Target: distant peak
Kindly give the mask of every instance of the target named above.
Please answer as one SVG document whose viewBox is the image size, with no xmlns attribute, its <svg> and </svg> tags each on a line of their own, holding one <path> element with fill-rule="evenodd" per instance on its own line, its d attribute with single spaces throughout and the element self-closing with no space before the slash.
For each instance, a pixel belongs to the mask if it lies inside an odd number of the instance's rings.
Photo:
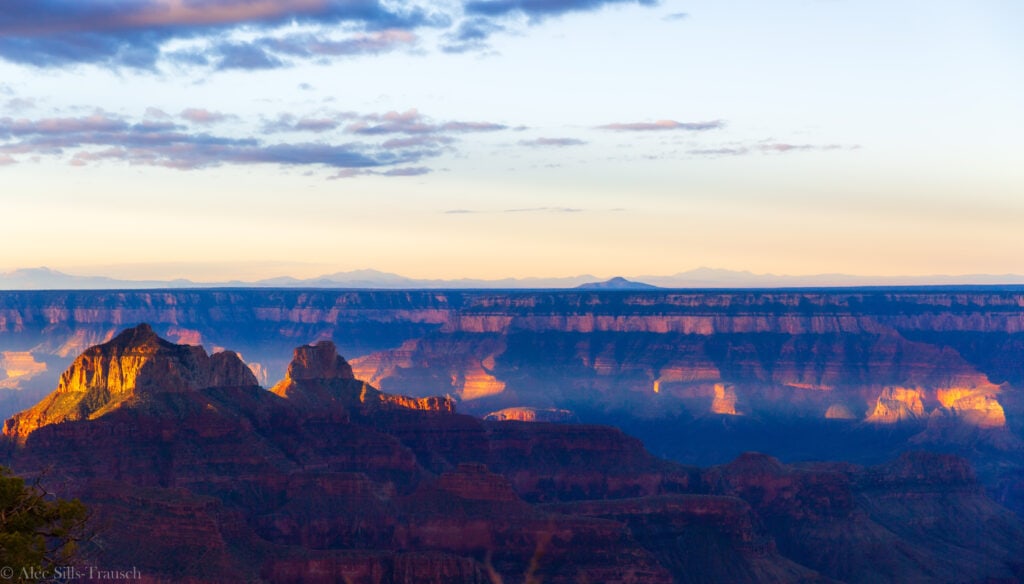
<svg viewBox="0 0 1024 584">
<path fill-rule="evenodd" d="M 628 280 L 622 276 L 617 276 L 602 282 L 596 282 L 583 284 L 577 287 L 579 289 L 597 289 L 620 290 L 641 290 L 656 289 L 657 287 L 646 283 Z"/>
</svg>

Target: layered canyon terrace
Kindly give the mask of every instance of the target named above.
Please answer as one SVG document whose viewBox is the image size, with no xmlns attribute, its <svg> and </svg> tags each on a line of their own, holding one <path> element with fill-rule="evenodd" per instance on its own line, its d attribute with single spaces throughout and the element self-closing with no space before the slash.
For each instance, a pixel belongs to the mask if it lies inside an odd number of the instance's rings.
<svg viewBox="0 0 1024 584">
<path fill-rule="evenodd" d="M 111 339 L 119 329 L 144 322 L 173 342 L 237 351 L 264 388 L 283 378 L 293 346 L 330 339 L 351 365 L 355 377 L 386 391 L 415 397 L 450 396 L 461 413 L 498 419 L 552 419 L 612 424 L 640 437 L 654 453 L 688 463 L 720 464 L 748 450 L 760 450 L 787 460 L 846 460 L 877 464 L 907 449 L 926 448 L 969 455 L 994 497 L 1018 511 L 1024 510 L 1024 287 L 950 287 L 697 291 L 533 290 L 525 291 L 220 289 L 216 290 L 0 292 L 0 408 L 5 417 L 31 406 L 57 385 L 57 377 L 84 348 Z"/>
</svg>

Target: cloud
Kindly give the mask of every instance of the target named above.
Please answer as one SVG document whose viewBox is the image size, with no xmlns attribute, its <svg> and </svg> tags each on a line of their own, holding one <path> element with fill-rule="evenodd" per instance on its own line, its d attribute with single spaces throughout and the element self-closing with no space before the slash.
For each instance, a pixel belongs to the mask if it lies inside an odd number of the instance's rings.
<svg viewBox="0 0 1024 584">
<path fill-rule="evenodd" d="M 588 143 L 582 140 L 571 138 L 548 138 L 542 137 L 531 140 L 523 140 L 518 143 L 521 145 L 531 147 L 561 147 L 583 145 Z"/>
<path fill-rule="evenodd" d="M 346 113 L 334 114 L 327 116 L 321 115 L 316 117 L 308 116 L 299 118 L 291 114 L 279 114 L 276 120 L 264 123 L 263 128 L 265 132 L 303 132 L 322 133 L 338 129 L 342 120 L 352 118 L 356 114 Z"/>
<path fill-rule="evenodd" d="M 767 141 L 763 141 L 755 144 L 730 146 L 715 148 L 691 149 L 686 152 L 694 156 L 716 157 L 733 156 L 740 156 L 758 153 L 765 154 L 782 154 L 794 152 L 852 150 L 860 149 L 860 145 L 851 145 L 829 144 L 822 145 L 808 144 L 793 144 Z"/>
<path fill-rule="evenodd" d="M 250 70 L 276 69 L 284 66 L 285 62 L 259 45 L 250 43 L 224 43 L 216 48 L 215 52 L 219 54 L 219 59 L 216 66 L 217 70 L 229 70 L 233 69 Z"/>
<path fill-rule="evenodd" d="M 395 29 L 391 29 L 367 34 L 358 34 L 349 38 L 336 40 L 324 36 L 312 34 L 295 34 L 280 38 L 264 38 L 255 42 L 265 49 L 281 55 L 306 58 L 315 57 L 342 56 L 365 54 L 375 54 L 392 51 L 399 48 L 412 46 L 418 41 L 418 37 L 410 31 Z"/>
<path fill-rule="evenodd" d="M 692 149 L 687 153 L 696 156 L 718 157 L 721 156 L 735 156 L 744 155 L 750 153 L 750 149 L 745 147 L 732 148 L 726 147 L 721 148 Z"/>
<path fill-rule="evenodd" d="M 597 129 L 617 131 L 670 131 L 674 130 L 689 131 L 705 131 L 724 128 L 726 123 L 721 120 L 706 121 L 698 122 L 680 122 L 673 120 L 659 120 L 654 122 L 644 122 L 614 123 L 598 126 Z"/>
<path fill-rule="evenodd" d="M 405 3 L 384 2 L 380 0 L 218 0 L 214 2 L 196 2 L 185 0 L 108 0 L 101 2 L 74 0 L 5 0 L 0 17 L 0 58 L 13 62 L 41 67 L 56 67 L 85 63 L 118 67 L 152 69 L 160 58 L 162 48 L 168 41 L 223 37 L 241 29 L 269 30 L 291 24 L 327 26 L 350 25 L 377 31 L 396 29 L 404 32 L 423 26 L 448 26 L 451 17 Z M 222 69 L 270 68 L 277 59 L 259 47 L 228 43 L 218 48 L 221 58 L 217 66 Z M 378 36 L 372 33 L 364 38 L 335 45 L 323 44 L 320 48 L 323 52 L 356 50 L 394 41 L 398 37 Z M 185 52 L 175 56 L 179 62 L 202 61 L 201 54 Z"/>
<path fill-rule="evenodd" d="M 677 13 L 666 14 L 661 20 L 668 21 L 679 21 L 688 19 L 691 16 L 687 13 L 683 12 L 675 12 Z"/>
<path fill-rule="evenodd" d="M 456 140 L 450 136 L 428 135 L 419 135 L 406 137 L 389 139 L 381 143 L 381 146 L 385 148 L 410 148 L 414 147 L 435 148 L 443 147 L 452 144 Z"/>
<path fill-rule="evenodd" d="M 450 133 L 490 132 L 508 129 L 506 125 L 488 122 L 477 122 L 455 121 L 436 123 L 421 114 L 415 108 L 404 112 L 393 111 L 380 115 L 367 115 L 346 127 L 346 132 L 365 135 L 406 134 L 410 135 L 421 134 Z"/>
<path fill-rule="evenodd" d="M 179 113 L 180 117 L 193 123 L 204 125 L 209 125 L 219 123 L 227 120 L 234 116 L 199 108 L 188 108 Z"/>
<path fill-rule="evenodd" d="M 504 26 L 488 18 L 482 17 L 475 17 L 463 20 L 456 29 L 444 35 L 444 42 L 442 46 L 442 50 L 449 53 L 463 53 L 468 51 L 486 49 L 487 41 L 491 35 L 506 30 Z"/>
<path fill-rule="evenodd" d="M 32 109 L 36 106 L 36 100 L 31 98 L 12 98 L 7 101 L 5 105 L 5 109 L 12 111 L 22 111 Z"/>
<path fill-rule="evenodd" d="M 323 60 L 343 56 L 378 54 L 418 45 L 420 28 L 440 30 L 440 50 L 451 53 L 486 49 L 489 37 L 508 30 L 509 23 L 524 15 L 529 25 L 574 12 L 594 11 L 612 5 L 657 6 L 658 0 L 463 0 L 444 2 L 392 0 L 102 0 L 5 0 L 0 15 L 0 60 L 36 67 L 47 68 L 90 64 L 117 69 L 156 70 L 165 62 L 181 66 L 212 67 L 216 70 L 263 70 L 287 66 L 297 59 Z"/>
<path fill-rule="evenodd" d="M 426 167 L 404 167 L 402 168 L 396 168 L 384 171 L 378 171 L 366 169 L 353 168 L 345 169 L 330 177 L 331 180 L 338 179 L 351 178 L 368 175 L 374 175 L 388 177 L 403 177 L 422 176 L 433 171 Z"/>
<path fill-rule="evenodd" d="M 31 120 L 0 117 L 0 156 L 16 161 L 17 156 L 25 154 L 54 157 L 70 154 L 70 163 L 79 166 L 98 161 L 116 161 L 137 165 L 159 166 L 187 170 L 234 164 L 274 164 L 290 166 L 318 166 L 338 168 L 365 168 L 396 167 L 421 160 L 435 154 L 427 149 L 387 149 L 371 143 L 292 142 L 268 142 L 258 138 L 221 136 L 203 132 L 193 133 L 170 121 L 148 118 L 136 123 L 108 112 L 98 111 L 88 116 Z M 411 172 L 395 168 L 382 171 Z"/>
<path fill-rule="evenodd" d="M 612 4 L 628 4 L 648 6 L 653 6 L 657 5 L 657 0 L 472 0 L 465 3 L 465 10 L 466 14 L 488 16 L 502 16 L 515 13 L 524 14 L 534 20 L 540 20 L 548 17 L 561 15 L 571 12 L 596 10 Z"/>
<path fill-rule="evenodd" d="M 436 121 L 412 109 L 404 113 L 364 114 L 342 112 L 319 117 L 282 114 L 274 121 L 265 123 L 256 137 L 211 133 L 207 127 L 235 116 L 198 108 L 188 108 L 175 117 L 157 108 L 147 108 L 142 118 L 136 120 L 101 110 L 82 116 L 32 119 L 8 117 L 0 118 L 0 154 L 4 165 L 15 164 L 21 156 L 61 158 L 76 166 L 106 161 L 189 170 L 229 165 L 270 164 L 345 169 L 338 177 L 372 174 L 383 176 L 419 176 L 431 171 L 420 162 L 454 149 L 457 134 L 496 130 L 505 126 L 486 122 Z M 275 132 L 304 132 L 324 135 L 325 139 L 317 141 L 269 140 Z M 344 120 L 354 120 L 370 126 L 342 127 Z"/>
</svg>

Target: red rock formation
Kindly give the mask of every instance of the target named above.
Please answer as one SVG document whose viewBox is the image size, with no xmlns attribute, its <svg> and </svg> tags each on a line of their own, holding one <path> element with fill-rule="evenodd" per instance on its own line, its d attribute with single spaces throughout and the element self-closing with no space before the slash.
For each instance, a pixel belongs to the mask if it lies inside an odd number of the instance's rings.
<svg viewBox="0 0 1024 584">
<path fill-rule="evenodd" d="M 144 401 L 158 394 L 194 392 L 207 387 L 224 386 L 252 387 L 258 385 L 251 372 L 233 352 L 222 352 L 209 357 L 201 347 L 174 345 L 158 337 L 147 324 L 126 330 L 108 343 L 91 348 L 78 357 L 69 369 L 62 374 L 57 390 L 35 407 L 5 422 L 4 434 L 22 439 L 41 426 L 97 417 L 120 407 L 130 401 Z"/>
<path fill-rule="evenodd" d="M 381 408 L 393 408 L 445 412 L 451 413 L 455 411 L 454 401 L 446 397 L 435 397 L 417 398 L 382 393 L 367 383 L 356 379 L 351 366 L 338 353 L 334 344 L 329 341 L 321 341 L 314 345 L 306 345 L 296 349 L 286 377 L 275 385 L 270 391 L 306 409 L 336 408 L 341 411 L 354 410 L 365 412 Z"/>
</svg>

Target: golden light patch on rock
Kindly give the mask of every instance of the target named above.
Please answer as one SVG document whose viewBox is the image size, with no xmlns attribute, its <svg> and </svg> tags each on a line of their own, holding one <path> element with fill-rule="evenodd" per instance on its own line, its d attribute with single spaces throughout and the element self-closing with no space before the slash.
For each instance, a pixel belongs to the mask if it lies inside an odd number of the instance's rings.
<svg viewBox="0 0 1024 584">
<path fill-rule="evenodd" d="M 833 387 L 826 385 L 815 384 L 798 382 L 790 382 L 785 385 L 796 389 L 800 389 L 816 391 L 832 391 Z"/>
<path fill-rule="evenodd" d="M 952 411 L 955 416 L 972 425 L 984 428 L 994 428 L 1006 426 L 1006 418 L 1004 410 L 991 389 L 985 388 L 949 388 L 937 390 L 937 400 L 946 408 Z"/>
<path fill-rule="evenodd" d="M 21 352 L 7 351 L 0 353 L 0 368 L 5 374 L 6 379 L 0 380 L 0 388 L 9 389 L 19 389 L 20 382 L 31 378 L 47 370 L 46 364 L 36 360 L 30 351 Z"/>
<path fill-rule="evenodd" d="M 736 409 L 737 399 L 734 386 L 727 384 L 719 383 L 714 385 L 714 393 L 711 406 L 711 412 L 716 414 L 737 416 L 742 414 Z"/>
<path fill-rule="evenodd" d="M 482 398 L 500 393 L 505 390 L 506 385 L 481 367 L 467 371 L 462 378 L 462 383 L 460 388 L 458 388 L 458 393 L 461 399 L 467 401 Z"/>
<path fill-rule="evenodd" d="M 866 421 L 873 423 L 888 424 L 920 419 L 924 417 L 925 413 L 923 401 L 924 393 L 921 388 L 885 387 L 882 391 L 877 400 L 874 408 Z"/>
<path fill-rule="evenodd" d="M 857 419 L 857 417 L 849 407 L 843 404 L 832 404 L 825 413 L 825 419 L 843 419 L 850 420 Z"/>
</svg>

